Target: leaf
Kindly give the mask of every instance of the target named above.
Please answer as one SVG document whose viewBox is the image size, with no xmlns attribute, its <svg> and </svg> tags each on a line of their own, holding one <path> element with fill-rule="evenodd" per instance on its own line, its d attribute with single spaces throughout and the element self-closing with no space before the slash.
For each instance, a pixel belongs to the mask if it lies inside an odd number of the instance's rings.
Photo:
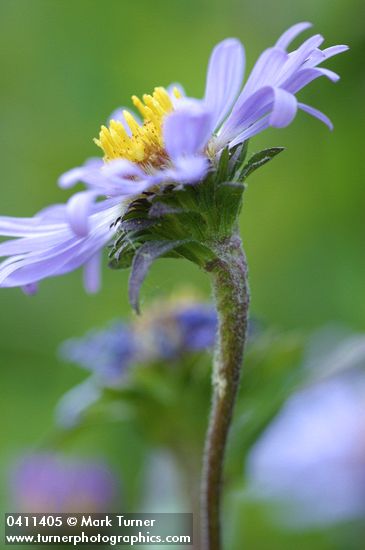
<svg viewBox="0 0 365 550">
<path fill-rule="evenodd" d="M 127 269 L 132 265 L 133 259 L 135 255 L 135 250 L 129 249 L 119 255 L 115 255 L 110 261 L 107 265 L 112 269 Z"/>
<path fill-rule="evenodd" d="M 216 173 L 216 177 L 217 181 L 221 181 L 226 179 L 227 177 L 227 173 L 230 155 L 228 145 L 226 148 L 222 150 L 220 156 Z"/>
<path fill-rule="evenodd" d="M 150 207 L 149 212 L 149 217 L 153 219 L 154 218 L 161 218 L 166 215 L 174 214 L 179 213 L 183 211 L 181 208 L 175 208 L 163 203 L 164 202 L 156 202 Z"/>
<path fill-rule="evenodd" d="M 121 222 L 120 227 L 120 228 L 126 232 L 132 232 L 144 230 L 149 228 L 153 226 L 155 222 L 152 220 L 140 218 L 135 218 L 137 219 L 128 219 L 124 221 Z"/>
<path fill-rule="evenodd" d="M 109 266 L 113 269 L 124 269 L 130 267 L 135 253 L 140 244 L 139 238 L 146 238 L 141 236 L 141 232 L 131 232 L 127 233 L 123 232 L 118 236 L 113 244 L 110 248 L 109 256 L 110 260 Z"/>
<path fill-rule="evenodd" d="M 274 148 L 265 149 L 255 154 L 250 158 L 248 162 L 239 173 L 238 178 L 241 182 L 245 179 L 254 171 L 273 159 L 277 155 L 285 149 L 282 147 L 272 147 Z"/>
<path fill-rule="evenodd" d="M 185 240 L 173 241 L 153 241 L 144 243 L 138 250 L 135 255 L 133 260 L 129 284 L 129 298 L 132 308 L 138 313 L 140 312 L 139 307 L 139 297 L 140 289 L 147 274 L 153 262 L 160 257 L 170 252 L 176 248 L 187 243 L 190 240 L 186 239 Z"/>
<path fill-rule="evenodd" d="M 246 141 L 231 149 L 231 155 L 228 166 L 228 178 L 233 178 L 233 176 L 236 171 L 241 169 L 246 158 L 248 150 L 248 139 Z"/>
<path fill-rule="evenodd" d="M 225 235 L 230 234 L 232 230 L 232 226 L 235 224 L 242 205 L 242 195 L 246 187 L 240 183 L 232 182 L 224 182 L 217 187 L 216 198 L 217 206 L 219 209 L 220 215 L 219 220 L 220 234 Z"/>
<path fill-rule="evenodd" d="M 127 210 L 121 219 L 121 222 L 131 219 L 137 219 L 135 218 L 146 219 L 148 216 L 148 212 L 151 202 L 144 198 L 137 199 L 129 205 Z"/>
</svg>

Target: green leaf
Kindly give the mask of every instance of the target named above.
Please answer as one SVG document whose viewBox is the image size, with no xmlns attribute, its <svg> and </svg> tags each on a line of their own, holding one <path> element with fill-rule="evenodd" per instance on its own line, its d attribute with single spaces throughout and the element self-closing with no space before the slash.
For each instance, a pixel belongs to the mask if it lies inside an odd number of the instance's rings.
<svg viewBox="0 0 365 550">
<path fill-rule="evenodd" d="M 228 169 L 230 156 L 230 152 L 228 147 L 227 147 L 221 152 L 216 172 L 216 180 L 219 181 L 223 181 L 227 179 L 228 173 Z"/>
<path fill-rule="evenodd" d="M 221 236 L 228 235 L 232 232 L 232 228 L 236 221 L 242 205 L 242 197 L 245 187 L 240 183 L 226 182 L 219 185 L 219 186 L 216 192 L 216 203 L 220 213 L 219 221 L 220 225 L 219 231 Z"/>
<path fill-rule="evenodd" d="M 245 179 L 253 172 L 265 164 L 270 161 L 285 149 L 282 147 L 272 147 L 274 148 L 265 149 L 253 155 L 237 176 L 238 181 L 242 181 Z"/>
<path fill-rule="evenodd" d="M 128 249 L 130 250 L 121 251 L 121 253 L 112 258 L 109 262 L 108 265 L 111 269 L 127 269 L 131 267 L 136 250 L 134 249 Z"/>
<path fill-rule="evenodd" d="M 248 150 L 248 139 L 245 142 L 237 146 L 232 148 L 230 152 L 230 158 L 228 166 L 228 170 L 227 179 L 231 180 L 234 179 L 234 175 L 237 171 L 241 170 L 244 162 L 246 158 Z"/>
</svg>

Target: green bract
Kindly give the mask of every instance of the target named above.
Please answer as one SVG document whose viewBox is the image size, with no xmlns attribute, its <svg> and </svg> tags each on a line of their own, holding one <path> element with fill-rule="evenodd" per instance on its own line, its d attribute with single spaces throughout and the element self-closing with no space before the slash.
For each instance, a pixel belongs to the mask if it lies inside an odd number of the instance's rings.
<svg viewBox="0 0 365 550">
<path fill-rule="evenodd" d="M 132 306 L 138 311 L 139 307 L 138 302 L 140 287 L 150 267 L 155 260 L 162 257 L 179 258 L 186 258 L 204 269 L 217 258 L 217 245 L 234 234 L 241 207 L 246 178 L 254 171 L 265 164 L 282 151 L 282 147 L 269 148 L 255 154 L 246 162 L 247 142 L 236 147 L 224 149 L 216 166 L 210 171 L 205 179 L 196 185 L 169 186 L 161 187 L 155 192 L 146 192 L 130 204 L 124 216 L 116 221 L 117 235 L 110 252 L 110 268 L 119 269 L 132 267 L 130 279 L 129 295 Z"/>
</svg>

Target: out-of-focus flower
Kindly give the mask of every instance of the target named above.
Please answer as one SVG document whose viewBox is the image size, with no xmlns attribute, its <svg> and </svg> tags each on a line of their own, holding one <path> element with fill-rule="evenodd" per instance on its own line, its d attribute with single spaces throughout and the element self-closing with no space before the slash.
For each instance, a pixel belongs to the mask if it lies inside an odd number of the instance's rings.
<svg viewBox="0 0 365 550">
<path fill-rule="evenodd" d="M 182 347 L 189 350 L 201 350 L 213 347 L 215 340 L 217 329 L 217 315 L 213 306 L 205 304 L 198 304 L 186 307 L 176 312 L 175 318 L 181 335 Z"/>
<path fill-rule="evenodd" d="M 311 527 L 365 518 L 365 377 L 358 373 L 347 373 L 301 391 L 290 398 L 280 413 L 254 447 L 249 457 L 247 473 L 251 496 L 273 503 L 280 523 L 293 528 Z"/>
<path fill-rule="evenodd" d="M 47 453 L 31 455 L 23 459 L 16 467 L 11 478 L 11 492 L 14 505 L 17 511 L 31 513 L 71 513 L 80 512 L 101 513 L 112 509 L 117 495 L 117 480 L 104 463 L 85 460 L 67 459 L 55 454 Z"/>
<path fill-rule="evenodd" d="M 185 291 L 168 300 L 155 302 L 147 309 L 144 315 L 128 323 L 119 320 L 112 323 L 105 329 L 91 331 L 81 338 L 74 338 L 65 342 L 60 349 L 61 359 L 74 363 L 90 371 L 92 375 L 63 395 L 56 408 L 56 419 L 58 424 L 64 428 L 72 428 L 78 424 L 88 409 L 100 400 L 104 388 L 120 389 L 127 386 L 133 371 L 129 368 L 133 365 L 150 366 L 155 364 L 164 365 L 180 364 L 190 355 L 213 347 L 217 330 L 217 316 L 214 307 L 210 304 L 199 302 L 193 293 Z"/>
<path fill-rule="evenodd" d="M 181 185 L 199 183 L 215 167 L 223 147 L 234 147 L 270 126 L 281 128 L 291 123 L 299 108 L 316 117 L 331 127 L 329 119 L 316 109 L 297 101 L 296 94 L 310 82 L 323 75 L 336 82 L 338 74 L 317 66 L 329 58 L 347 49 L 345 45 L 319 50 L 324 39 L 319 35 L 312 36 L 293 52 L 286 52 L 290 42 L 311 24 L 301 23 L 292 27 L 282 35 L 274 46 L 262 53 L 240 93 L 244 69 L 244 51 L 240 41 L 230 38 L 214 47 L 209 63 L 204 98 L 200 100 L 188 98 L 179 87 L 156 87 L 152 95 L 143 95 L 143 101 L 133 95 L 133 102 L 142 117 L 142 121 L 128 111 L 116 110 L 107 127 L 103 126 L 96 142 L 104 152 L 104 159 L 92 159 L 64 174 L 59 181 L 61 187 L 68 188 L 82 181 L 88 189 L 73 195 L 66 205 L 54 206 L 32 219 L 0 218 L 0 235 L 18 238 L 0 244 L 0 255 L 7 258 L 0 266 L 0 287 L 22 286 L 29 293 L 35 292 L 37 282 L 49 276 L 62 275 L 82 265 L 86 265 L 86 288 L 91 291 L 98 289 L 99 252 L 116 233 L 114 222 L 122 216 L 128 204 L 141 193 L 166 184 Z"/>
<path fill-rule="evenodd" d="M 116 321 L 103 330 L 93 330 L 88 333 L 82 338 L 78 338 L 67 340 L 61 347 L 60 352 L 62 357 L 70 362 L 75 363 L 88 370 L 90 370 L 103 380 L 108 380 L 112 383 L 118 383 L 123 377 L 131 363 L 136 360 L 140 343 L 136 341 L 135 335 L 132 326 L 120 321 Z"/>
<path fill-rule="evenodd" d="M 174 360 L 192 352 L 204 350 L 213 346 L 217 329 L 217 317 L 214 307 L 209 304 L 200 303 L 189 297 L 185 296 L 178 300 L 160 301 L 147 309 L 144 316 L 128 324 L 117 320 L 105 329 L 99 331 L 93 330 L 84 337 L 67 341 L 61 346 L 60 352 L 63 359 L 77 364 L 92 371 L 99 383 L 114 386 L 122 383 L 128 372 L 128 367 L 133 363 L 149 364 L 158 361 Z M 80 401 L 89 401 L 90 391 L 83 384 L 79 387 L 80 395 L 77 391 L 76 403 L 80 403 L 79 397 L 87 396 Z"/>
<path fill-rule="evenodd" d="M 199 303 L 192 297 L 188 295 L 182 295 L 180 299 L 174 298 L 165 302 L 159 302 L 148 309 L 134 324 L 135 331 L 139 341 L 143 342 L 141 349 L 141 359 L 145 362 L 156 360 L 178 358 L 189 352 L 199 351 L 213 347 L 217 330 L 217 315 L 215 309 L 211 304 Z"/>
</svg>

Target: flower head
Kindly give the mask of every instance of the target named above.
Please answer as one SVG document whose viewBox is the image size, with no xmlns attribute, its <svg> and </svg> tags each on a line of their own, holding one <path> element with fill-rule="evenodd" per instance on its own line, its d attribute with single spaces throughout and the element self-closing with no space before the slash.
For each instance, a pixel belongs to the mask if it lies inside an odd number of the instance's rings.
<svg viewBox="0 0 365 550">
<path fill-rule="evenodd" d="M 298 392 L 289 399 L 281 411 L 254 446 L 251 452 L 248 463 L 248 477 L 251 494 L 256 498 L 276 503 L 279 522 L 292 528 L 300 528 L 326 525 L 365 517 L 365 503 L 364 499 L 365 483 L 365 381 L 362 375 L 352 373 L 348 376 L 338 376 Z"/>
<path fill-rule="evenodd" d="M 67 429 L 77 426 L 85 414 L 102 396 L 104 388 L 117 389 L 127 387 L 131 381 L 134 371 L 133 366 L 150 367 L 157 364 L 169 368 L 173 365 L 180 365 L 193 354 L 207 350 L 214 346 L 217 329 L 217 313 L 212 305 L 199 301 L 193 293 L 184 292 L 170 300 L 156 302 L 146 310 L 145 315 L 129 323 L 119 320 L 109 324 L 107 328 L 88 332 L 84 337 L 71 339 L 63 343 L 60 349 L 61 359 L 74 363 L 91 372 L 91 376 L 64 394 L 57 406 L 56 414 L 57 424 Z"/>
<path fill-rule="evenodd" d="M 135 321 L 134 326 L 136 337 L 141 341 L 140 352 L 141 361 L 146 362 L 176 360 L 190 353 L 203 351 L 214 346 L 217 329 L 217 315 L 214 307 L 210 304 L 200 302 L 192 295 L 183 293 L 179 296 L 164 302 L 159 301 L 144 312 L 144 315 Z"/>
<path fill-rule="evenodd" d="M 61 358 L 91 371 L 100 385 L 114 386 L 123 383 L 129 371 L 130 365 L 139 363 L 145 365 L 157 362 L 168 362 L 179 359 L 190 353 L 206 350 L 214 346 L 217 327 L 217 316 L 214 307 L 210 304 L 199 302 L 192 296 L 183 294 L 179 297 L 154 304 L 147 309 L 144 316 L 128 323 L 119 320 L 109 324 L 107 328 L 88 332 L 84 337 L 71 339 L 65 342 L 60 349 Z M 90 394 L 89 387 L 84 385 L 79 386 L 86 402 L 95 394 Z"/>
<path fill-rule="evenodd" d="M 116 321 L 103 330 L 94 330 L 89 332 L 82 339 L 72 339 L 65 342 L 62 346 L 60 350 L 61 357 L 72 363 L 76 363 L 82 367 L 95 373 L 97 377 L 112 384 L 119 383 L 133 361 L 135 361 L 138 353 L 138 346 L 133 329 L 127 324 L 120 321 Z"/>
<path fill-rule="evenodd" d="M 117 230 L 114 222 L 122 217 L 131 203 L 143 193 L 150 193 L 170 185 L 177 189 L 201 182 L 215 169 L 224 149 L 232 150 L 246 140 L 270 126 L 281 128 L 291 123 L 299 108 L 333 127 L 328 118 L 319 110 L 297 101 L 296 94 L 310 82 L 322 76 L 337 82 L 339 75 L 319 66 L 323 61 L 346 50 L 347 46 L 334 46 L 320 51 L 323 39 L 319 34 L 311 37 L 295 50 L 288 54 L 287 47 L 298 34 L 310 27 L 309 23 L 298 23 L 285 32 L 273 46 L 262 53 L 241 90 L 245 61 L 244 48 L 238 40 L 230 38 L 215 46 L 209 61 L 204 97 L 200 100 L 187 97 L 181 88 L 173 86 L 167 89 L 158 86 L 151 95 L 144 95 L 141 100 L 134 95 L 132 99 L 142 119 L 127 110 L 116 110 L 107 125 L 102 127 L 96 143 L 103 151 L 104 158 L 92 159 L 62 175 L 59 181 L 60 187 L 69 188 L 80 182 L 86 184 L 86 190 L 74 194 L 66 205 L 55 206 L 31 219 L 0 217 L 0 235 L 17 238 L 0 244 L 0 256 L 9 257 L 0 264 L 0 286 L 22 286 L 27 292 L 34 292 L 37 282 L 49 276 L 61 275 L 81 266 L 86 265 L 86 287 L 93 292 L 98 288 L 98 258 L 103 247 L 113 238 Z"/>
<path fill-rule="evenodd" d="M 29 513 L 40 513 L 46 511 L 52 513 L 71 513 L 80 512 L 101 513 L 112 508 L 116 497 L 117 481 L 104 463 L 99 462 L 70 459 L 51 453 L 32 454 L 24 458 L 13 471 L 11 489 L 14 504 L 17 510 Z"/>
</svg>

